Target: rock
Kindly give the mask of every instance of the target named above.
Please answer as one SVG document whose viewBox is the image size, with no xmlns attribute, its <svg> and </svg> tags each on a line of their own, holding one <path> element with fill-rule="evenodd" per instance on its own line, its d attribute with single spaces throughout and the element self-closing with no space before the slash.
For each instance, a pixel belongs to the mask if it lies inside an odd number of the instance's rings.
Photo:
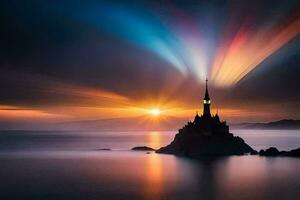
<svg viewBox="0 0 300 200">
<path fill-rule="evenodd" d="M 100 148 L 102 149 L 98 149 L 96 150 L 105 151 L 111 151 L 111 149 L 107 148 Z"/>
<path fill-rule="evenodd" d="M 259 153 L 259 155 L 266 156 L 276 156 L 280 155 L 280 153 L 277 148 L 273 147 L 271 147 L 265 150 L 261 150 Z"/>
<path fill-rule="evenodd" d="M 157 150 L 156 153 L 175 154 L 173 155 L 192 157 L 215 156 L 241 155 L 249 153 L 256 153 L 249 145 L 245 143 L 243 139 L 234 135 L 230 133 L 228 127 L 225 122 L 220 122 L 218 116 L 214 117 L 206 116 L 201 116 L 196 115 L 194 122 L 188 122 L 183 128 L 179 130 L 174 139 L 170 144 Z"/>
<path fill-rule="evenodd" d="M 150 147 L 144 146 L 138 146 L 133 148 L 130 150 L 141 151 L 154 151 L 156 150 Z"/>
<path fill-rule="evenodd" d="M 249 154 L 251 155 L 258 155 L 259 154 L 255 149 L 254 151 Z"/>
<path fill-rule="evenodd" d="M 259 153 L 260 156 L 279 156 L 296 157 L 300 157 L 300 148 L 289 151 L 278 151 L 275 147 L 271 147 L 265 150 L 260 150 Z"/>
<path fill-rule="evenodd" d="M 259 151 L 259 155 L 264 155 L 265 153 L 265 151 L 263 149 Z"/>
<path fill-rule="evenodd" d="M 295 149 L 288 152 L 287 151 L 285 156 L 298 157 L 300 157 L 300 148 L 296 149 Z"/>
<path fill-rule="evenodd" d="M 252 153 L 255 151 L 251 147 L 244 142 L 241 138 L 233 136 L 231 133 L 225 136 L 205 136 L 198 134 L 189 134 L 185 135 L 178 133 L 172 143 L 165 147 L 160 148 L 155 152 L 160 153 L 173 154 L 175 155 L 192 157 L 211 156 L 215 156 L 238 155 L 242 155 L 248 153 Z"/>
</svg>

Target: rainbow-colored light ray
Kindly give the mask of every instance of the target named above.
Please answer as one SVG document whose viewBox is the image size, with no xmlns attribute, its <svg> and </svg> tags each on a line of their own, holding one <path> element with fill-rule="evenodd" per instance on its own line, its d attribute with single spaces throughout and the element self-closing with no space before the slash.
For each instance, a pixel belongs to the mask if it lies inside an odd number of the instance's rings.
<svg viewBox="0 0 300 200">
<path fill-rule="evenodd" d="M 217 86 L 222 87 L 230 87 L 238 82 L 261 63 L 286 44 L 295 37 L 299 36 L 300 30 L 300 20 L 299 9 L 293 12 L 290 10 L 284 12 L 282 16 L 275 19 L 267 19 L 262 23 L 256 23 L 248 23 L 249 19 L 256 17 L 251 13 L 244 19 L 235 24 L 236 20 L 231 20 L 239 17 L 228 14 L 228 20 L 222 19 L 216 19 L 216 16 L 206 15 L 208 11 L 201 15 L 192 15 L 182 9 L 172 7 L 172 12 L 167 11 L 162 15 L 154 9 L 150 10 L 143 7 L 130 7 L 123 5 L 109 4 L 101 5 L 92 7 L 84 12 L 82 18 L 87 22 L 94 25 L 102 31 L 108 32 L 116 36 L 131 42 L 156 54 L 161 59 L 177 69 L 184 75 L 190 74 L 201 83 L 207 77 Z M 226 33 L 227 29 L 232 33 L 229 37 Z M 211 13 L 215 13 L 212 9 Z"/>
<path fill-rule="evenodd" d="M 292 39 L 299 35 L 300 31 L 300 19 L 299 17 L 295 19 L 292 19 L 289 23 L 284 25 L 280 24 L 275 27 L 270 28 L 266 29 L 264 28 L 256 30 L 251 32 L 245 27 L 241 27 L 235 36 L 232 41 L 228 42 L 229 45 L 226 47 L 222 47 L 217 51 L 212 69 L 211 76 L 216 85 L 224 87 L 227 87 L 235 84 L 244 77 L 266 59 Z"/>
</svg>

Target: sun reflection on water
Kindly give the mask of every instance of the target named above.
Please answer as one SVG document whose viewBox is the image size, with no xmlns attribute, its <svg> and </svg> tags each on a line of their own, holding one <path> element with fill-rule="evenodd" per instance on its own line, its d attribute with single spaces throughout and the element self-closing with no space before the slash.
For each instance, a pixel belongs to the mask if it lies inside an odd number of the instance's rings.
<svg viewBox="0 0 300 200">
<path fill-rule="evenodd" d="M 147 145 L 152 148 L 156 149 L 163 146 L 162 144 L 160 132 L 156 131 L 151 131 L 147 136 Z"/>
<path fill-rule="evenodd" d="M 163 178 L 162 169 L 161 156 L 158 155 L 154 153 L 152 153 L 152 154 L 148 156 L 145 165 L 146 175 L 145 184 L 146 184 L 144 193 L 145 195 L 145 199 L 151 200 L 157 199 L 155 200 L 160 199 L 162 198 L 163 188 Z"/>
</svg>

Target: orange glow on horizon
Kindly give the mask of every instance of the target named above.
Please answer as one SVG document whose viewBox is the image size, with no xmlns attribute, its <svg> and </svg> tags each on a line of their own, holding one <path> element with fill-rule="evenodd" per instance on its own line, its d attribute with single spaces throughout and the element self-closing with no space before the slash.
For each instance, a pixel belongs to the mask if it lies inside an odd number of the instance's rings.
<svg viewBox="0 0 300 200">
<path fill-rule="evenodd" d="M 202 107 L 194 108 L 182 105 L 170 104 L 160 104 L 132 102 L 132 103 L 140 106 L 118 106 L 113 107 L 105 106 L 107 107 L 87 106 L 60 106 L 33 108 L 21 107 L 6 105 L 0 105 L 0 119 L 12 121 L 30 121 L 34 122 L 45 121 L 55 121 L 62 122 L 86 120 L 119 119 L 127 119 L 135 122 L 135 127 L 145 128 L 145 130 L 165 130 L 169 127 L 180 128 L 180 125 L 185 122 L 194 118 L 196 111 L 200 111 L 199 113 L 201 114 Z M 287 118 L 286 113 L 282 113 L 279 108 L 276 111 L 277 105 L 261 106 L 258 113 L 257 109 L 253 109 L 253 106 L 257 108 L 257 104 L 251 106 L 230 108 L 232 107 L 222 108 L 219 107 L 218 112 L 222 120 L 226 120 L 232 122 L 241 122 L 270 121 L 282 118 Z M 217 112 L 213 104 L 211 112 L 213 115 Z M 159 110 L 159 115 L 157 114 L 158 110 L 153 111 L 154 108 Z"/>
<path fill-rule="evenodd" d="M 67 118 L 70 116 L 65 115 L 55 114 L 49 113 L 42 110 L 37 109 L 23 108 L 13 106 L 1 105 L 0 106 L 0 119 L 14 119 L 23 120 L 42 119 L 52 119 L 63 118 Z"/>
</svg>

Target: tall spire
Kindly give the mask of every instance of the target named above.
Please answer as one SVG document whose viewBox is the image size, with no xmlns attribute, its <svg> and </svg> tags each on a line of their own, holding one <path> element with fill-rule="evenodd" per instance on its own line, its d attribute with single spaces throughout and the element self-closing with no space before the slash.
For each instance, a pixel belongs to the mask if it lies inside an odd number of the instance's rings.
<svg viewBox="0 0 300 200">
<path fill-rule="evenodd" d="M 207 84 L 208 80 L 206 78 L 206 88 L 205 95 L 203 103 L 203 116 L 207 116 L 211 117 L 210 108 L 210 99 L 208 91 L 208 87 Z"/>
<path fill-rule="evenodd" d="M 208 80 L 206 77 L 206 85 L 205 98 L 203 99 L 208 100 L 210 100 L 208 91 L 208 87 L 207 84 Z"/>
</svg>

